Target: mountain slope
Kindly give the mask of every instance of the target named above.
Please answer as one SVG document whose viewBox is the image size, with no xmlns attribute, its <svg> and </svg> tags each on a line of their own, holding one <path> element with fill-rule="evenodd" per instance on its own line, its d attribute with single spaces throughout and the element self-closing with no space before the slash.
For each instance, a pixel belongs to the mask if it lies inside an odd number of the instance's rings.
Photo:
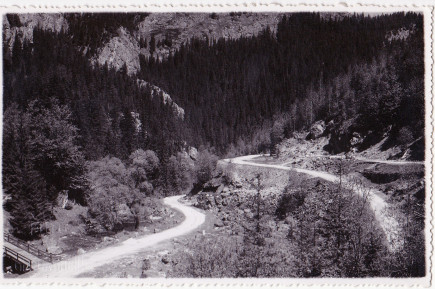
<svg viewBox="0 0 435 289">
<path fill-rule="evenodd" d="M 105 61 L 114 68 L 119 69 L 126 63 L 128 74 L 135 74 L 140 70 L 139 61 L 139 55 L 146 57 L 152 56 L 158 59 L 164 59 L 173 54 L 184 44 L 185 44 L 193 38 L 204 39 L 237 39 L 243 37 L 251 37 L 256 35 L 267 27 L 270 27 L 274 32 L 281 16 L 277 14 L 234 13 L 216 14 L 191 13 L 155 13 L 147 16 L 142 22 L 138 23 L 134 30 L 130 32 L 120 26 L 115 36 L 102 46 L 98 50 L 95 57 L 100 64 L 104 65 Z"/>
<path fill-rule="evenodd" d="M 338 20 L 321 14 L 301 13 L 286 16 L 279 22 L 276 34 L 266 29 L 256 37 L 233 40 L 220 39 L 216 42 L 194 40 L 164 61 L 158 63 L 153 59 L 142 59 L 140 78 L 156 85 L 168 92 L 175 101 L 185 109 L 187 121 L 205 141 L 223 151 L 231 144 L 243 146 L 242 151 L 251 143 L 256 143 L 256 147 L 247 149 L 253 152 L 265 146 L 257 141 L 263 138 L 254 132 L 273 129 L 271 136 L 271 143 L 279 143 L 282 135 L 288 137 L 294 132 L 306 128 L 318 120 L 333 121 L 334 137 L 331 142 L 337 141 L 332 147 L 338 148 L 347 125 L 354 124 L 345 138 L 350 140 L 354 131 L 366 135 L 369 131 L 378 139 L 391 125 L 396 136 L 402 127 L 410 126 L 415 135 L 411 137 L 415 139 L 421 137 L 423 124 L 423 48 L 422 15 L 400 13 L 372 18 L 361 15 L 342 15 Z M 391 32 L 403 28 L 415 27 L 414 33 L 410 33 L 408 38 L 390 39 Z M 336 152 L 350 149 L 347 143 Z M 364 145 L 371 144 L 368 137 Z M 397 120 L 396 115 L 404 116 Z"/>
</svg>

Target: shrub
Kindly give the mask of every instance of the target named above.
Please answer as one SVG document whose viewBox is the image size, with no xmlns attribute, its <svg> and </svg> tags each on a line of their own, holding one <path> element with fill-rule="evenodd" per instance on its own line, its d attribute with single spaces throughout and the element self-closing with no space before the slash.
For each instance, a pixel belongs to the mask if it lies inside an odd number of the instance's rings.
<svg viewBox="0 0 435 289">
<path fill-rule="evenodd" d="M 408 144 L 413 141 L 413 134 L 410 128 L 411 127 L 406 126 L 404 127 L 403 127 L 399 130 L 397 138 L 398 143 L 402 146 L 406 146 Z"/>
<path fill-rule="evenodd" d="M 306 194 L 306 193 L 300 191 L 296 191 L 292 192 L 288 189 L 285 190 L 287 191 L 283 193 L 279 199 L 277 207 L 275 214 L 278 218 L 282 220 L 286 218 L 288 214 L 293 212 L 297 209 L 302 205 L 303 205 Z"/>
<path fill-rule="evenodd" d="M 309 189 L 304 202 L 299 208 L 292 212 L 292 216 L 297 220 L 297 228 L 292 228 L 290 242 L 297 247 L 297 266 L 301 275 L 305 277 L 323 276 L 334 277 L 352 277 L 377 276 L 382 275 L 387 249 L 384 244 L 385 237 L 370 209 L 368 199 L 369 195 L 367 190 L 363 192 L 362 196 L 356 195 L 353 191 L 319 182 L 315 186 Z"/>
<path fill-rule="evenodd" d="M 213 175 L 213 171 L 215 170 L 218 158 L 212 151 L 211 149 L 210 149 L 203 148 L 199 151 L 197 160 L 195 164 L 195 170 L 196 182 L 202 184 L 206 183 L 207 181 L 211 179 Z"/>
<path fill-rule="evenodd" d="M 130 176 L 129 175 L 130 170 L 128 170 L 122 161 L 113 157 L 106 157 L 98 161 L 88 163 L 88 178 L 90 185 L 90 193 L 87 201 L 89 208 L 89 213 L 102 225 L 108 230 L 112 230 L 117 223 L 120 223 L 126 214 L 131 215 L 126 212 L 126 207 L 129 208 L 136 200 L 140 200 L 143 196 L 138 189 L 129 185 Z"/>
<path fill-rule="evenodd" d="M 148 179 L 153 179 L 157 177 L 160 161 L 157 155 L 154 151 L 150 150 L 143 151 L 142 149 L 138 149 L 131 154 L 129 158 L 133 168 L 139 170 L 143 170 L 143 172 Z"/>
</svg>

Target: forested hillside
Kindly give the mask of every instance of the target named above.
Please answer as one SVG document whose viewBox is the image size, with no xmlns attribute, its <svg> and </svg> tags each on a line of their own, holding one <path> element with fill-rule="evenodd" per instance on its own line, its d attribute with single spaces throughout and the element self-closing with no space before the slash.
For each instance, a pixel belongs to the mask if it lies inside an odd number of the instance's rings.
<svg viewBox="0 0 435 289">
<path fill-rule="evenodd" d="M 270 141 L 261 134 L 269 133 L 273 119 L 279 135 L 271 140 L 276 143 L 284 137 L 311 124 L 318 119 L 333 120 L 340 123 L 356 117 L 355 125 L 359 131 L 366 132 L 370 130 L 379 132 L 393 124 L 395 132 L 406 125 L 416 138 L 423 135 L 423 45 L 422 16 L 412 13 L 387 15 L 370 18 L 360 15 L 334 16 L 308 13 L 300 13 L 284 17 L 278 26 L 276 36 L 267 29 L 257 37 L 232 40 L 194 39 L 165 61 L 157 63 L 152 59 L 141 58 L 141 77 L 166 89 L 186 111 L 186 120 L 203 142 L 207 142 L 224 152 L 230 143 L 249 146 L 247 150 L 252 152 L 269 147 L 264 142 Z M 403 29 L 409 32 L 408 38 L 393 37 Z M 399 115 L 400 122 L 394 122 Z"/>
<path fill-rule="evenodd" d="M 274 150 L 276 144 L 296 131 L 308 127 L 317 120 L 329 121 L 331 138 L 328 150 L 333 153 L 349 150 L 347 142 L 354 131 L 365 137 L 361 149 L 375 142 L 388 131 L 391 141 L 406 144 L 422 137 L 424 132 L 423 41 L 422 15 L 412 13 L 375 16 L 298 13 L 284 16 L 275 29 L 264 29 L 259 35 L 234 39 L 193 38 L 163 60 L 140 54 L 140 72 L 129 75 L 126 64 L 118 70 L 94 61 L 94 53 L 117 34 L 118 29 L 135 30 L 146 14 L 65 15 L 68 29 L 50 30 L 35 25 L 30 39 L 16 34 L 12 46 L 3 43 L 3 188 L 8 200 L 5 204 L 12 217 L 11 224 L 16 235 L 25 238 L 34 238 L 31 225 L 53 218 L 53 208 L 59 195 L 66 193 L 70 199 L 91 207 L 89 218 L 98 220 L 111 219 L 110 224 L 101 224 L 110 230 L 117 221 L 112 207 L 102 206 L 101 187 L 115 206 L 121 203 L 133 210 L 134 204 L 144 196 L 178 194 L 195 183 L 201 185 L 210 178 L 218 155 Z M 163 90 L 184 110 L 184 119 L 178 116 L 169 103 L 165 104 Z M 19 27 L 23 25 L 17 17 L 8 15 L 9 25 Z"/>
<path fill-rule="evenodd" d="M 130 77 L 123 71 L 117 71 L 102 67 L 92 66 L 87 58 L 72 43 L 68 34 L 48 32 L 35 28 L 32 43 L 27 42 L 21 43 L 18 36 L 11 51 L 5 50 L 4 67 L 4 82 L 3 179 L 4 195 L 11 199 L 5 204 L 13 218 L 11 222 L 16 235 L 27 239 L 32 234 L 31 226 L 50 219 L 58 196 L 66 191 L 69 198 L 86 205 L 92 197 L 92 179 L 88 175 L 90 161 L 98 161 L 106 156 L 112 156 L 126 161 L 132 153 L 140 149 L 156 152 L 160 160 L 159 167 L 162 171 L 167 170 L 170 158 L 185 149 L 191 135 L 169 104 L 165 105 L 161 97 L 152 97 L 151 86 L 139 86 L 136 80 Z M 152 180 L 156 187 L 169 188 L 165 176 L 153 175 Z M 114 196 L 123 193 L 119 189 L 114 191 Z M 177 166 L 180 162 L 176 161 L 169 164 Z M 131 186 L 138 189 L 139 183 Z M 126 201 L 131 206 L 133 200 Z M 146 179 L 151 182 L 150 176 Z"/>
</svg>

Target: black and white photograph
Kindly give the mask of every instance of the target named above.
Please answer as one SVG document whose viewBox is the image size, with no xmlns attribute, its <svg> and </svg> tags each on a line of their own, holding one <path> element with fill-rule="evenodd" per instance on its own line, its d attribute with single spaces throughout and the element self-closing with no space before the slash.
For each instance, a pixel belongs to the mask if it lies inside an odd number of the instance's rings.
<svg viewBox="0 0 435 289">
<path fill-rule="evenodd" d="M 2 17 L 2 149 L 3 279 L 10 282 L 17 280 L 39 280 L 127 278 L 132 280 L 194 278 L 225 278 L 246 280 L 274 278 L 329 280 L 333 278 L 415 280 L 430 278 L 431 204 L 431 140 L 433 134 L 430 96 L 427 35 L 431 15 L 417 9 L 350 11 L 248 11 L 241 9 L 224 12 L 210 10 L 203 12 L 94 11 L 57 12 L 5 11 Z"/>
</svg>

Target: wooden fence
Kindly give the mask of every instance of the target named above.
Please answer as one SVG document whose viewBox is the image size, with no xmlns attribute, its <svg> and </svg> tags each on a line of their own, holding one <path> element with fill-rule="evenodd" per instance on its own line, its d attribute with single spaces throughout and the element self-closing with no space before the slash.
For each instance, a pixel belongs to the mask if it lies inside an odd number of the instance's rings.
<svg viewBox="0 0 435 289">
<path fill-rule="evenodd" d="M 45 252 L 32 245 L 31 245 L 26 242 L 16 238 L 9 234 L 4 234 L 4 241 L 12 244 L 20 248 L 41 259 L 51 263 L 61 260 L 61 256 L 56 254 Z"/>
</svg>

